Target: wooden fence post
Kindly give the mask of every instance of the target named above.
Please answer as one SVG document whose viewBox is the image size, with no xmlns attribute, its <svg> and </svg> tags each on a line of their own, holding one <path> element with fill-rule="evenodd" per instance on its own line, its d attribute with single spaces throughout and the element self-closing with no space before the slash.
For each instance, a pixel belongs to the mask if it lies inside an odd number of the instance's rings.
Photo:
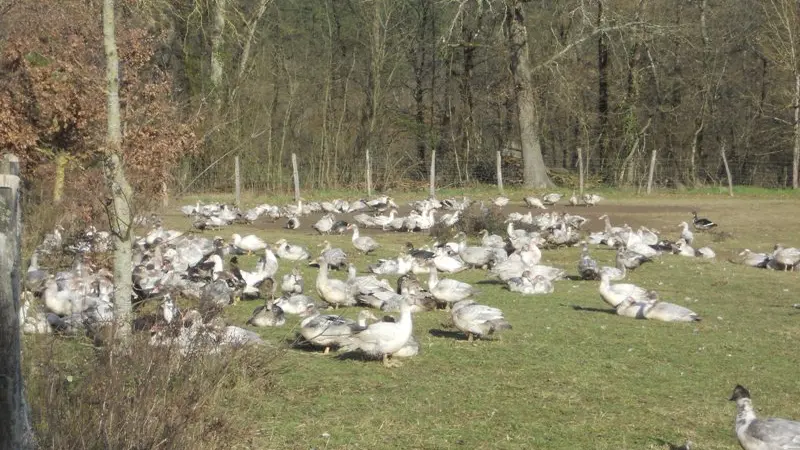
<svg viewBox="0 0 800 450">
<path fill-rule="evenodd" d="M 19 167 L 19 159 L 14 155 L 7 155 L 3 157 L 0 167 L 0 449 L 33 449 L 33 438 L 28 416 L 28 411 L 24 396 L 21 368 L 20 325 L 19 321 L 21 269 L 21 234 L 22 230 Z"/>
<path fill-rule="evenodd" d="M 368 198 L 372 196 L 371 168 L 370 152 L 368 148 L 366 151 L 366 181 L 368 194 Z"/>
<path fill-rule="evenodd" d="M 584 174 L 583 161 L 582 148 L 578 146 L 577 151 L 578 159 L 579 181 L 579 195 L 583 196 L 584 190 Z"/>
<path fill-rule="evenodd" d="M 504 194 L 503 176 L 502 171 L 502 160 L 501 151 L 498 150 L 496 153 L 496 162 L 497 182 L 498 188 L 501 194 Z"/>
<path fill-rule="evenodd" d="M 241 208 L 241 190 L 240 167 L 240 162 L 239 157 L 237 154 L 234 159 L 235 167 L 234 166 L 235 172 L 235 204 L 236 208 Z"/>
<path fill-rule="evenodd" d="M 721 154 L 723 162 L 726 172 L 728 183 L 729 196 L 734 197 L 733 187 L 733 183 L 731 173 L 728 162 L 726 157 L 725 148 L 725 144 L 723 141 L 721 148 Z"/>
<path fill-rule="evenodd" d="M 430 198 L 435 198 L 435 189 L 436 167 L 436 150 L 431 150 L 431 157 L 429 185 L 429 194 Z"/>
<path fill-rule="evenodd" d="M 652 153 L 649 170 L 647 186 L 646 191 L 647 194 L 651 194 L 653 182 L 654 176 L 654 170 L 656 162 L 657 154 L 657 150 L 653 149 Z"/>
<path fill-rule="evenodd" d="M 294 190 L 295 202 L 299 202 L 300 200 L 299 174 L 298 169 L 296 153 L 292 153 L 293 178 L 294 184 Z"/>
</svg>

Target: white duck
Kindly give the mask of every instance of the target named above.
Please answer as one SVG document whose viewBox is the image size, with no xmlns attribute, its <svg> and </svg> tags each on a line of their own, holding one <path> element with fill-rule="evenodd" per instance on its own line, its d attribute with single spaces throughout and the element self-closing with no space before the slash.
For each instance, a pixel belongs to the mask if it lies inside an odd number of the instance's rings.
<svg viewBox="0 0 800 450">
<path fill-rule="evenodd" d="M 356 304 L 354 293 L 349 283 L 341 280 L 328 278 L 328 266 L 323 258 L 319 258 L 319 272 L 316 281 L 316 288 L 317 292 L 323 300 L 335 307 L 342 306 L 352 306 Z"/>
<path fill-rule="evenodd" d="M 735 429 L 738 440 L 744 450 L 779 450 L 800 449 L 800 422 L 779 418 L 758 419 L 756 415 L 749 392 L 745 387 L 737 384 L 729 400 L 737 402 L 737 413 L 735 419 Z"/>
<path fill-rule="evenodd" d="M 681 233 L 681 237 L 687 244 L 691 245 L 693 241 L 694 237 L 693 232 L 689 228 L 688 223 L 684 221 L 679 224 L 678 227 L 682 228 Z"/>
<path fill-rule="evenodd" d="M 279 258 L 294 261 L 298 261 L 308 259 L 310 256 L 309 252 L 304 248 L 297 245 L 289 244 L 284 238 L 275 243 L 276 253 Z"/>
<path fill-rule="evenodd" d="M 546 210 L 547 208 L 543 202 L 538 198 L 533 196 L 529 196 L 524 198 L 524 201 L 526 205 L 530 208 L 534 208 Z"/>
<path fill-rule="evenodd" d="M 443 279 L 438 279 L 438 272 L 435 270 L 429 270 L 428 291 L 438 300 L 444 303 L 451 304 L 467 298 L 477 293 L 472 286 L 466 283 L 456 280 L 447 278 Z"/>
<path fill-rule="evenodd" d="M 358 226 L 353 224 L 348 227 L 353 230 L 353 234 L 351 240 L 354 247 L 365 254 L 368 254 L 373 251 L 380 247 L 380 246 L 372 237 L 368 236 L 360 236 Z"/>
<path fill-rule="evenodd" d="M 291 272 L 283 275 L 282 279 L 281 288 L 282 293 L 291 295 L 292 294 L 303 294 L 304 284 L 302 273 L 297 268 L 293 268 Z"/>
<path fill-rule="evenodd" d="M 512 328 L 500 309 L 484 305 L 478 304 L 472 300 L 467 299 L 455 303 L 451 312 L 451 316 L 456 327 L 468 335 L 468 341 L 472 341 L 474 336 L 481 338 L 492 335 L 496 332 L 503 330 Z"/>
<path fill-rule="evenodd" d="M 630 300 L 641 302 L 655 301 L 656 297 L 655 293 L 640 287 L 633 284 L 610 284 L 608 276 L 601 274 L 599 288 L 599 292 L 603 300 L 611 306 L 615 308 L 619 305 Z"/>
<path fill-rule="evenodd" d="M 359 350 L 370 356 L 381 358 L 384 366 L 391 367 L 399 365 L 399 363 L 391 360 L 392 356 L 407 344 L 412 335 L 413 327 L 410 305 L 406 302 L 402 302 L 400 309 L 400 319 L 396 322 L 378 322 L 371 324 L 364 329 L 356 332 L 343 341 L 342 346 L 344 350 L 349 351 Z"/>
<path fill-rule="evenodd" d="M 327 354 L 332 346 L 340 346 L 344 339 L 351 335 L 356 324 L 353 320 L 334 315 L 321 315 L 314 304 L 312 302 L 300 316 L 306 317 L 300 322 L 300 334 L 310 343 L 315 346 L 325 347 L 323 352 Z"/>
<path fill-rule="evenodd" d="M 292 294 L 294 295 L 285 294 L 273 302 L 274 304 L 282 309 L 285 314 L 290 314 L 299 315 L 306 311 L 309 305 L 311 305 L 315 303 L 311 297 L 301 294 Z"/>
<path fill-rule="evenodd" d="M 243 237 L 237 233 L 232 234 L 233 243 L 232 244 L 236 251 L 249 254 L 267 248 L 267 243 L 257 236 L 251 234 Z"/>
<path fill-rule="evenodd" d="M 700 316 L 685 307 L 671 303 L 659 301 L 656 296 L 654 300 L 639 301 L 629 298 L 616 306 L 616 310 L 618 315 L 640 319 L 657 320 L 667 322 L 693 322 L 701 320 Z"/>
</svg>

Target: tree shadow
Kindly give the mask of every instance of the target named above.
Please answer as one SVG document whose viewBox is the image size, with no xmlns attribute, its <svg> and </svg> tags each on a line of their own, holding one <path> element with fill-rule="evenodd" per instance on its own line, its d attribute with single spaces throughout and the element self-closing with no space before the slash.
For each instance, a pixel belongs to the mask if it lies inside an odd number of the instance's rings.
<svg viewBox="0 0 800 450">
<path fill-rule="evenodd" d="M 562 305 L 563 306 L 568 306 L 577 311 L 597 312 L 615 315 L 617 314 L 616 310 L 612 308 L 604 308 L 586 307 L 579 305 Z"/>
<path fill-rule="evenodd" d="M 432 336 L 457 340 L 467 340 L 467 336 L 463 333 L 459 331 L 450 331 L 438 329 L 430 329 L 428 333 Z"/>
</svg>

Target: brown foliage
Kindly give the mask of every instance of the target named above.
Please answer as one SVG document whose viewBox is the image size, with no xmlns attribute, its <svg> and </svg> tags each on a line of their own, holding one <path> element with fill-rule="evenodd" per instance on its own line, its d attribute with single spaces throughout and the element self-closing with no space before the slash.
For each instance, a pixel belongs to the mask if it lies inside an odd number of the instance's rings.
<svg viewBox="0 0 800 450">
<path fill-rule="evenodd" d="M 65 152 L 71 157 L 66 186 L 77 185 L 88 188 L 85 178 L 96 178 L 89 171 L 96 170 L 98 158 L 102 156 L 106 124 L 105 107 L 105 61 L 102 44 L 102 28 L 99 5 L 79 0 L 49 2 L 22 0 L 0 19 L 0 26 L 5 32 L 0 60 L 0 152 L 16 152 L 22 159 L 25 179 L 37 181 L 35 175 L 51 165 L 54 153 Z M 172 99 L 172 80 L 170 74 L 157 65 L 157 52 L 165 32 L 154 26 L 146 26 L 146 17 L 130 5 L 118 6 L 117 37 L 120 60 L 120 91 L 123 119 L 123 157 L 130 179 L 139 192 L 151 193 L 159 189 L 162 182 L 169 180 L 171 170 L 180 157 L 194 150 L 195 142 L 190 123 L 180 115 L 180 108 Z M 99 201 L 100 195 L 93 195 L 91 200 Z"/>
</svg>

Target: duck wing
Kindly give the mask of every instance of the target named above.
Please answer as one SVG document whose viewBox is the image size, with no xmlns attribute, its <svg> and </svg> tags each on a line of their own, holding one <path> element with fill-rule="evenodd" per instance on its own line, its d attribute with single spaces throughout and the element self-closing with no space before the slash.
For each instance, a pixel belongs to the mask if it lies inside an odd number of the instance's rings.
<svg viewBox="0 0 800 450">
<path fill-rule="evenodd" d="M 800 422 L 777 418 L 770 418 L 762 420 L 756 420 L 751 423 L 745 431 L 746 434 L 768 445 L 768 448 L 785 449 L 800 449 Z"/>
</svg>

